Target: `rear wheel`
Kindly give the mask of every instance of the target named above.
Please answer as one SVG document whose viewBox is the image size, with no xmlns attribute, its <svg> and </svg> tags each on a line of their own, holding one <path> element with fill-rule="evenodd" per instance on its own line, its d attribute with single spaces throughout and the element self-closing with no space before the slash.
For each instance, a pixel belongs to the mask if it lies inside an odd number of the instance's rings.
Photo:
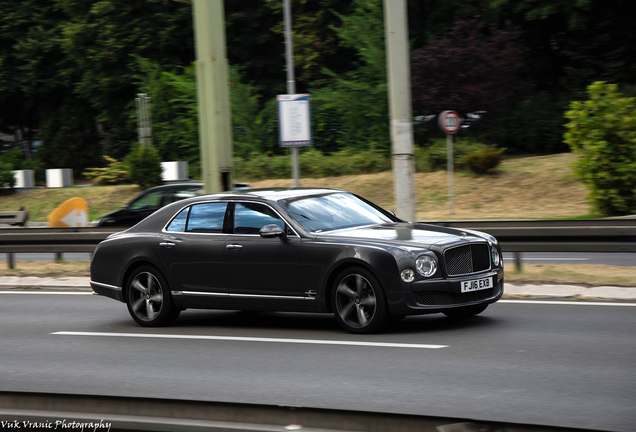
<svg viewBox="0 0 636 432">
<path fill-rule="evenodd" d="M 483 312 L 489 305 L 479 305 L 477 306 L 473 306 L 454 309 L 447 310 L 442 313 L 451 318 L 458 319 L 465 319 L 473 317 Z"/>
<path fill-rule="evenodd" d="M 169 325 L 178 317 L 180 310 L 174 306 L 169 288 L 165 279 L 156 268 L 149 266 L 142 266 L 135 270 L 128 280 L 127 286 L 127 304 L 129 312 L 132 317 L 138 324 L 148 327 L 153 327 Z"/>
<path fill-rule="evenodd" d="M 332 302 L 336 319 L 343 328 L 352 333 L 372 333 L 378 331 L 386 324 L 388 317 L 386 302 L 380 283 L 369 271 L 360 267 L 353 267 L 340 272 L 334 284 Z"/>
</svg>

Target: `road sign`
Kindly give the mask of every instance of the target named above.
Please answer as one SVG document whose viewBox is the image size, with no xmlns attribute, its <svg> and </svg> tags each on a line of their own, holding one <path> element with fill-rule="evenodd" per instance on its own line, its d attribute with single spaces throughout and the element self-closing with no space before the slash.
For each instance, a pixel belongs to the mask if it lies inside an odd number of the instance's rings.
<svg viewBox="0 0 636 432">
<path fill-rule="evenodd" d="M 447 134 L 454 134 L 459 131 L 461 124 L 461 119 L 457 112 L 453 111 L 444 111 L 438 115 L 438 123 L 440 128 Z"/>
<path fill-rule="evenodd" d="M 309 94 L 297 94 L 293 95 L 277 95 L 279 116 L 280 144 L 283 147 L 288 147 L 311 146 L 310 111 Z"/>
<path fill-rule="evenodd" d="M 86 201 L 82 198 L 73 198 L 66 201 L 49 214 L 47 218 L 49 227 L 61 228 L 74 227 L 84 227 L 88 225 L 88 207 Z"/>
</svg>

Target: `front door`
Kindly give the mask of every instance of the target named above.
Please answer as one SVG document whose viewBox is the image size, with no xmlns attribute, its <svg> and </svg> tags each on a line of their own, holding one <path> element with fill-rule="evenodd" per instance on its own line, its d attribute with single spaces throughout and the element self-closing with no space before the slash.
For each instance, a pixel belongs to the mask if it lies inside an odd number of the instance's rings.
<svg viewBox="0 0 636 432">
<path fill-rule="evenodd" d="M 250 305 L 260 308 L 274 307 L 278 309 L 302 309 L 305 305 L 305 294 L 303 289 L 301 265 L 302 261 L 301 240 L 285 223 L 273 209 L 265 204 L 245 202 L 236 202 L 234 209 L 233 228 L 231 233 L 227 235 L 225 242 L 225 255 L 227 282 L 232 303 L 243 306 Z M 281 238 L 262 238 L 258 232 L 264 225 L 277 224 L 288 234 Z"/>
</svg>

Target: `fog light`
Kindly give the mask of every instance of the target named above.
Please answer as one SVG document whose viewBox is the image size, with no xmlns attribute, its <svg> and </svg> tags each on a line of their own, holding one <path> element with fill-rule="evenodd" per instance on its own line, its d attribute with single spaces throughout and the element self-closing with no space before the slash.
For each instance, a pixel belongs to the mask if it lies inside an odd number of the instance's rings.
<svg viewBox="0 0 636 432">
<path fill-rule="evenodd" d="M 409 269 L 406 269 L 401 272 L 401 279 L 405 282 L 411 282 L 413 281 L 415 277 L 415 273 L 413 270 Z"/>
</svg>

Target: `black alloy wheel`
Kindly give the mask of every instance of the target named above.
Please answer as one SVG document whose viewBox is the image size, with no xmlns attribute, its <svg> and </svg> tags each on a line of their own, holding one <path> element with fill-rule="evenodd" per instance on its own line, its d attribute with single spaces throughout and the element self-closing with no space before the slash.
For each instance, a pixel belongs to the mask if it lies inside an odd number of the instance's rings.
<svg viewBox="0 0 636 432">
<path fill-rule="evenodd" d="M 379 282 L 372 273 L 362 267 L 351 267 L 341 272 L 336 279 L 333 290 L 332 303 L 336 319 L 343 328 L 352 333 L 371 333 L 379 331 L 387 322 L 388 318 L 387 307 L 385 297 Z"/>
<path fill-rule="evenodd" d="M 128 280 L 127 287 L 127 294 L 126 299 L 129 312 L 133 319 L 142 326 L 149 327 L 155 327 L 169 325 L 178 317 L 180 310 L 174 306 L 168 285 L 165 279 L 156 268 L 149 266 L 142 266 L 135 270 Z"/>
<path fill-rule="evenodd" d="M 476 306 L 465 307 L 454 309 L 450 309 L 442 312 L 448 317 L 455 319 L 465 319 L 473 317 L 483 312 L 489 305 L 478 305 Z"/>
</svg>

